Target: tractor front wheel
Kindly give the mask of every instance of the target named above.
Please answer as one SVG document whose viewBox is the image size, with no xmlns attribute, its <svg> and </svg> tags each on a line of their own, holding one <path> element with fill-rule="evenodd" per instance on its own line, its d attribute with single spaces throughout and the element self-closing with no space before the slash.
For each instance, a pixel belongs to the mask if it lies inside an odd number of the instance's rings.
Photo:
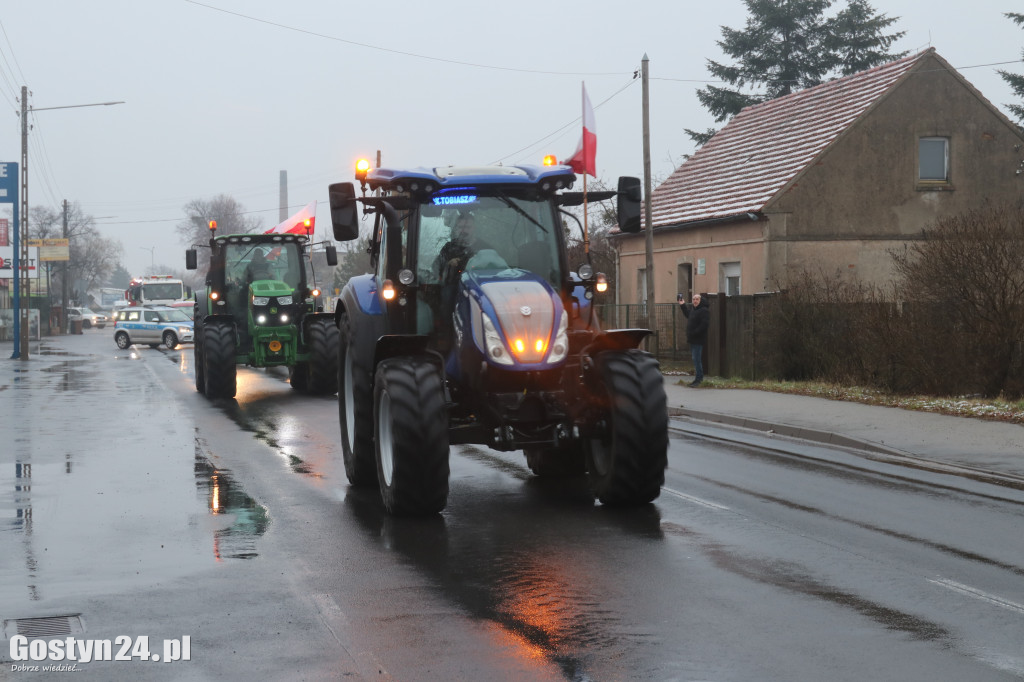
<svg viewBox="0 0 1024 682">
<path fill-rule="evenodd" d="M 342 315 L 338 324 L 339 338 L 337 347 L 338 405 L 343 457 L 347 478 L 352 486 L 368 486 L 378 484 L 373 440 L 374 433 L 373 416 L 373 378 L 370 370 L 360 363 L 354 348 L 355 338 L 347 315 Z"/>
<path fill-rule="evenodd" d="M 375 377 L 374 394 L 375 441 L 378 479 L 385 508 L 390 514 L 423 516 L 439 513 L 448 504 L 449 450 L 448 427 L 441 368 L 425 357 L 406 356 L 388 359 L 379 364 Z"/>
<path fill-rule="evenodd" d="M 584 445 L 586 451 L 589 483 L 594 495 L 605 505 L 644 505 L 658 497 L 667 465 L 668 431 L 667 401 L 662 377 L 657 360 L 648 353 L 638 350 L 604 352 L 594 358 L 605 393 L 599 413 L 603 416 L 590 426 Z"/>
<path fill-rule="evenodd" d="M 193 356 L 194 362 L 195 385 L 198 392 L 205 393 L 206 388 L 202 339 L 203 333 L 203 329 L 201 325 L 197 325 L 194 335 L 194 342 L 193 346 L 194 352 Z"/>
<path fill-rule="evenodd" d="M 203 351 L 205 383 L 205 394 L 209 399 L 224 398 L 234 398 L 237 390 L 235 356 L 236 343 L 233 323 L 221 320 L 205 323 L 203 330 Z"/>
</svg>

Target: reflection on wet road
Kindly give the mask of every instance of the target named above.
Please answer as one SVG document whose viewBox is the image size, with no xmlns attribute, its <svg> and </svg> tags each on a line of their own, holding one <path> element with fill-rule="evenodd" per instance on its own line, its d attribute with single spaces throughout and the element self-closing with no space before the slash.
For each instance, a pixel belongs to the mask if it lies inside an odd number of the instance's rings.
<svg viewBox="0 0 1024 682">
<path fill-rule="evenodd" d="M 49 358 L 46 368 L 0 374 L 3 426 L 17 447 L 17 456 L 0 455 L 0 511 L 7 514 L 0 532 L 0 604 L 49 604 L 76 589 L 113 590 L 122 583 L 152 585 L 167 577 L 249 574 L 271 579 L 262 586 L 314 603 L 316 614 L 301 636 L 329 631 L 328 648 L 302 651 L 295 660 L 341 660 L 353 652 L 364 676 L 413 679 L 443 670 L 452 678 L 486 669 L 488 679 L 530 670 L 529 679 L 714 679 L 718 680 L 1011 679 L 1023 676 L 1024 550 L 1017 541 L 1024 505 L 1020 492 L 900 468 L 806 445 L 732 444 L 689 434 L 673 436 L 665 489 L 656 503 L 639 509 L 613 509 L 596 504 L 582 479 L 540 479 L 530 474 L 521 455 L 468 446 L 452 448 L 449 507 L 430 519 L 391 518 L 383 510 L 377 490 L 348 487 L 339 455 L 336 400 L 292 391 L 281 374 L 241 367 L 237 400 L 211 402 L 193 391 L 190 350 L 119 352 L 79 373 L 80 357 Z M 46 404 L 12 400 L 20 384 L 49 390 Z M 103 557 L 89 551 L 86 535 L 111 548 Z M 262 604 L 249 613 L 263 618 Z"/>
<path fill-rule="evenodd" d="M 107 356 L 75 355 L 48 349 L 45 342 L 30 363 L 0 363 L 0 430 L 4 435 L 0 464 L 0 602 L 10 608 L 21 604 L 163 581 L 229 559 L 247 559 L 258 554 L 258 538 L 267 530 L 268 512 L 234 484 L 228 472 L 215 470 L 198 446 L 188 417 L 168 395 L 143 362 L 132 362 L 142 350 L 111 350 Z"/>
<path fill-rule="evenodd" d="M 264 534 L 269 523 L 269 516 L 266 508 L 257 503 L 235 484 L 227 470 L 218 470 L 202 455 L 197 445 L 195 461 L 195 473 L 196 485 L 201 497 L 205 500 L 212 516 L 226 520 L 223 525 L 219 524 L 213 534 L 213 552 L 218 561 L 226 558 L 249 559 L 257 556 L 257 539 Z"/>
</svg>

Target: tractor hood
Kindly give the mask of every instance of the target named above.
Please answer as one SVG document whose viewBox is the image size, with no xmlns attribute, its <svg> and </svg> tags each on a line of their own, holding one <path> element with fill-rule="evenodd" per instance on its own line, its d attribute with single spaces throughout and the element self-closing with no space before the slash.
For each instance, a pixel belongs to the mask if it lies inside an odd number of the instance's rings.
<svg viewBox="0 0 1024 682">
<path fill-rule="evenodd" d="M 508 369 L 537 370 L 563 362 L 568 352 L 567 319 L 559 296 L 546 280 L 529 271 L 513 268 L 505 268 L 500 270 L 469 270 L 461 276 L 463 290 L 470 300 L 470 314 L 473 339 L 489 363 Z"/>
<path fill-rule="evenodd" d="M 270 297 L 287 296 L 293 294 L 293 289 L 284 282 L 277 280 L 258 280 L 251 283 L 250 287 L 252 295 L 256 297 Z"/>
</svg>

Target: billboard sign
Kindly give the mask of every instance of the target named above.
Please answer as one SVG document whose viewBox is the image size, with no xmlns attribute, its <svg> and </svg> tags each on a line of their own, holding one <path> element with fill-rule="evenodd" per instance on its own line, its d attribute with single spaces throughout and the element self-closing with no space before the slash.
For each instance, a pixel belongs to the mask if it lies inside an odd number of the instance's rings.
<svg viewBox="0 0 1024 682">
<path fill-rule="evenodd" d="M 21 278 L 39 279 L 40 275 L 40 265 L 39 248 L 35 247 L 28 248 L 28 262 L 20 262 Z M 14 257 L 14 250 L 13 246 L 0 246 L 0 279 L 13 279 Z"/>
</svg>

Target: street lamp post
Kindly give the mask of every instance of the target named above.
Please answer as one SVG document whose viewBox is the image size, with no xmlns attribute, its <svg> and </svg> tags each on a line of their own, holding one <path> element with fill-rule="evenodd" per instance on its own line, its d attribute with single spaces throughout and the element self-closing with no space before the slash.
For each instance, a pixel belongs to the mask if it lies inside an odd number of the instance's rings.
<svg viewBox="0 0 1024 682">
<path fill-rule="evenodd" d="M 155 267 L 154 256 L 155 246 L 151 247 L 137 247 L 143 250 L 148 250 L 151 254 L 151 275 Z"/>
<path fill-rule="evenodd" d="M 28 86 L 21 86 L 21 136 L 22 140 L 21 191 L 21 199 L 20 254 L 16 244 L 13 260 L 14 289 L 15 293 L 14 307 L 18 312 L 14 317 L 14 334 L 19 340 L 11 357 L 15 359 L 29 360 L 29 326 L 30 304 L 27 294 L 23 301 L 20 295 L 21 263 L 28 261 L 28 130 L 27 117 L 29 112 L 97 106 L 108 106 L 125 103 L 122 101 L 38 108 L 28 107 Z M 15 225 L 16 234 L 19 230 Z"/>
</svg>

